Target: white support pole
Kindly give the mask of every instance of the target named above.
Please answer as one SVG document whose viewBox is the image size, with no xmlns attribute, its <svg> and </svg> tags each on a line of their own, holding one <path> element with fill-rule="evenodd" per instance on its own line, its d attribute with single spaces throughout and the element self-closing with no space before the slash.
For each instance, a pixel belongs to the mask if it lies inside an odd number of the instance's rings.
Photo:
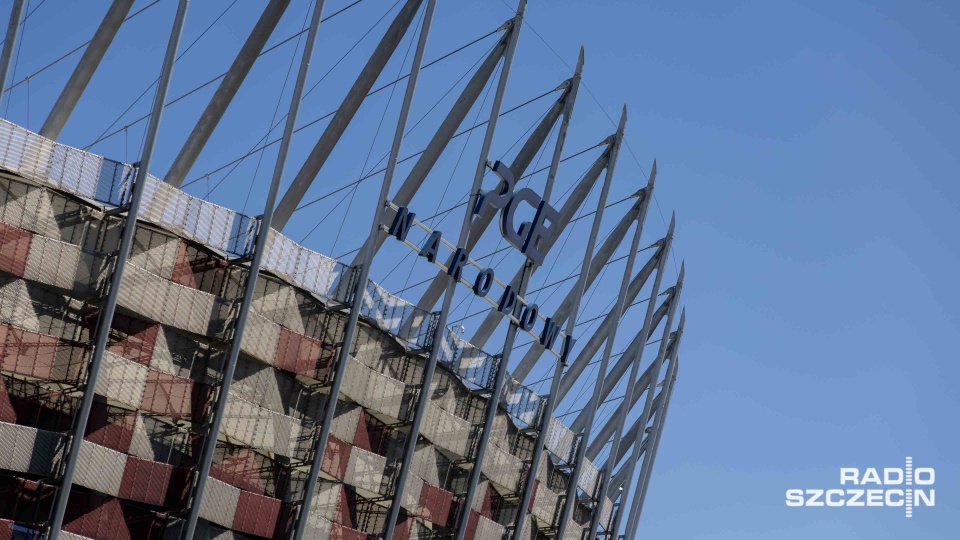
<svg viewBox="0 0 960 540">
<path fill-rule="evenodd" d="M 536 484 L 536 475 L 545 449 L 546 439 L 558 399 L 559 386 L 565 365 L 558 359 L 555 364 L 550 393 L 547 399 L 535 443 L 528 473 L 521 495 L 520 501 L 514 521 L 513 540 L 520 540 L 526 515 Z M 598 201 L 585 250 L 577 283 L 571 293 L 574 295 L 569 317 L 566 322 L 565 335 L 572 336 L 575 331 L 579 307 L 589 279 L 596 244 L 612 181 L 612 175 L 608 174 L 605 178 Z M 556 172 L 553 167 L 559 164 L 558 153 L 554 156 L 550 174 L 555 176 Z M 580 61 L 582 66 L 583 50 L 581 49 Z M 537 349 L 542 353 L 542 349 Z"/>
<path fill-rule="evenodd" d="M 663 431 L 667 413 L 677 377 L 679 348 L 685 317 L 685 310 L 681 315 L 676 345 L 672 352 L 671 361 L 665 381 L 665 395 L 662 399 L 655 426 L 652 445 L 644 455 L 644 461 L 638 481 L 639 488 L 634 498 L 626 528 L 628 538 L 635 537 L 648 488 L 652 470 Z"/>
<path fill-rule="evenodd" d="M 472 506 L 479 484 L 484 459 L 491 437 L 500 399 L 508 373 L 508 366 L 511 352 L 514 347 L 518 328 L 517 324 L 511 320 L 507 329 L 502 354 L 499 360 L 493 388 L 486 404 L 483 428 L 477 450 L 468 479 L 468 488 L 461 504 L 456 531 L 456 540 L 465 540 Z M 523 268 L 518 290 L 518 298 L 525 295 L 532 264 L 528 261 Z"/>
<path fill-rule="evenodd" d="M 196 484 L 192 491 L 190 510 L 181 535 L 181 539 L 188 540 L 194 537 L 197 521 L 215 451 L 219 432 L 225 413 L 234 374 L 241 350 L 242 340 L 252 303 L 262 259 L 265 253 L 273 218 L 275 204 L 288 156 L 297 117 L 323 11 L 325 0 L 316 0 L 308 33 L 297 77 L 273 174 L 265 203 L 264 212 L 261 218 L 243 295 L 222 377 L 222 382 L 216 401 L 210 429 L 205 438 L 196 473 Z"/>
<path fill-rule="evenodd" d="M 645 191 L 645 205 L 638 220 L 621 283 L 621 288 L 613 312 L 621 315 L 625 310 L 626 305 L 625 301 L 626 291 L 631 278 L 649 204 L 652 199 L 656 175 L 655 166 L 650 175 Z M 607 367 L 613 348 L 619 324 L 611 328 L 606 340 L 598 379 L 595 385 L 595 400 L 591 403 L 594 414 L 599 405 L 607 371 Z M 600 490 L 598 498 L 599 504 L 603 504 L 605 492 L 609 483 L 612 469 L 616 464 L 608 461 L 606 465 L 602 483 L 604 487 Z M 595 535 L 599 521 L 599 512 L 595 512 L 591 525 L 590 539 Z M 587 422 L 588 428 L 592 429 L 594 418 Z"/>
<path fill-rule="evenodd" d="M 559 517 L 558 538 L 562 538 L 565 533 L 567 523 L 577 497 L 578 483 L 578 477 L 589 437 L 589 429 L 581 437 L 568 481 L 565 499 Z M 624 135 L 626 124 L 626 107 L 624 106 L 611 149 L 606 173 L 605 186 L 612 181 Z M 630 273 L 633 271 L 629 261 L 636 258 L 636 245 L 631 249 L 625 281 L 618 293 L 618 299 L 614 313 L 622 313 L 630 286 Z M 587 403 L 587 410 L 592 408 L 593 414 L 589 415 L 592 421 L 599 403 L 597 398 L 602 389 L 602 375 L 597 380 L 592 399 Z M 556 399 L 558 403 L 563 398 L 562 383 L 572 377 L 571 372 L 561 377 L 558 384 L 555 377 L 556 388 L 551 393 L 551 399 Z M 606 373 L 610 355 L 606 353 L 601 359 L 599 370 L 600 374 Z M 581 279 L 586 280 L 590 274 L 590 268 L 581 269 Z M 571 320 L 575 320 L 579 306 L 572 306 L 570 312 Z M 604 199 L 598 208 L 598 214 L 606 204 Z M 607 339 L 612 343 L 615 336 L 611 332 Z M 599 221 L 595 221 L 595 227 L 599 227 Z M 578 355 L 578 361 L 585 363 Z M 620 317 L 616 317 L 617 325 Z M 605 198 L 602 192 L 601 199 Z"/>
<path fill-rule="evenodd" d="M 429 390 L 436 367 L 457 282 L 450 274 L 441 309 L 437 318 L 436 327 L 429 352 L 413 419 L 406 438 L 398 476 L 394 488 L 393 498 L 386 522 L 385 540 L 391 540 L 397 524 L 402 498 L 429 397 Z M 498 121 L 507 84 L 516 50 L 526 6 L 526 0 L 520 0 L 505 53 L 503 67 L 492 105 L 475 175 L 466 207 L 457 245 L 458 249 L 464 249 L 469 240 L 473 216 L 473 209 L 479 196 L 490 150 Z M 495 393 L 490 400 L 497 399 Z"/>
<path fill-rule="evenodd" d="M 335 373 L 314 446 L 314 456 L 298 515 L 293 540 L 300 540 L 304 537 L 311 507 L 335 415 L 339 393 L 345 378 L 345 370 L 350 358 L 350 346 L 353 341 L 362 308 L 370 271 L 375 254 L 372 242 L 368 241 L 363 249 L 361 262 L 358 267 L 358 274 L 352 295 L 350 310 L 343 336 L 343 343 L 338 354 Z M 377 200 L 368 239 L 375 239 L 380 230 L 381 216 L 385 209 L 395 172 L 412 102 L 417 85 L 436 5 L 436 0 L 428 0 L 420 33 L 398 119 L 385 173 Z"/>
<path fill-rule="evenodd" d="M 11 8 L 11 12 L 2 52 L 0 55 L 0 104 L 2 102 L 4 95 L 8 90 L 6 86 L 13 53 L 19 33 L 24 7 L 24 0 L 14 0 Z"/>
<path fill-rule="evenodd" d="M 674 287 L 673 296 L 670 300 L 670 310 L 667 314 L 667 320 L 663 327 L 657 359 L 653 364 L 653 372 L 650 381 L 660 381 L 660 369 L 663 364 L 659 359 L 666 357 L 667 345 L 670 340 L 670 331 L 673 326 L 673 317 L 680 302 L 680 294 L 683 288 L 683 265 L 680 264 L 680 274 Z M 633 483 L 633 477 L 637 464 L 637 459 L 626 463 L 627 473 L 625 485 L 620 494 L 621 505 L 630 498 L 630 489 Z M 650 420 L 650 413 L 653 408 L 653 397 L 656 392 L 647 392 L 647 398 L 638 423 L 641 434 L 637 435 L 642 439 L 642 434 Z M 626 418 L 625 411 L 628 407 L 623 407 L 620 419 L 617 424 L 617 430 L 614 434 L 614 443 L 610 450 L 611 462 L 615 460 L 619 450 L 620 438 Z M 633 366 L 630 370 L 631 382 L 636 379 L 639 370 L 640 358 L 638 354 Z M 615 534 L 620 528 L 620 524 L 623 514 L 619 513 L 614 521 L 611 529 Z M 624 397 L 629 402 L 633 397 L 633 384 L 628 384 Z M 639 458 L 640 444 L 634 444 L 634 458 Z M 610 463 L 610 468 L 614 467 L 617 463 Z"/>
<path fill-rule="evenodd" d="M 85 431 L 94 399 L 98 376 L 107 345 L 124 273 L 135 235 L 137 218 L 155 147 L 164 105 L 185 20 L 189 0 L 180 0 L 169 39 L 161 70 L 158 88 L 146 133 L 143 152 L 131 191 L 130 200 L 115 261 L 107 298 L 102 306 L 98 320 L 93 351 L 80 405 L 76 412 L 68 447 L 64 471 L 58 487 L 48 538 L 52 540 L 57 540 L 62 526 Z"/>
</svg>

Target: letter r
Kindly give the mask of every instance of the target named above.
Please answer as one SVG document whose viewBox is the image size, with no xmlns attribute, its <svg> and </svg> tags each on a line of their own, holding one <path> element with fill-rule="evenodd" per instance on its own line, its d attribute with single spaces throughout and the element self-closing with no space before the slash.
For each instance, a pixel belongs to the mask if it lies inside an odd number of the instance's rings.
<svg viewBox="0 0 960 540">
<path fill-rule="evenodd" d="M 840 481 L 841 485 L 845 485 L 849 481 L 855 485 L 859 485 L 859 469 L 855 468 L 841 468 L 840 475 L 841 476 Z"/>
</svg>

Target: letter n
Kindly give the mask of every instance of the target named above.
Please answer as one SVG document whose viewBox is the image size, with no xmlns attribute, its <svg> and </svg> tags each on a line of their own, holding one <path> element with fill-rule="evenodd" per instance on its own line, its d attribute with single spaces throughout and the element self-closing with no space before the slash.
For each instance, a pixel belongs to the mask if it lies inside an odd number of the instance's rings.
<svg viewBox="0 0 960 540">
<path fill-rule="evenodd" d="M 410 229 L 417 214 L 409 212 L 408 208 L 404 206 L 398 208 L 396 215 L 388 231 L 388 234 L 394 236 L 401 241 L 406 241 Z"/>
</svg>

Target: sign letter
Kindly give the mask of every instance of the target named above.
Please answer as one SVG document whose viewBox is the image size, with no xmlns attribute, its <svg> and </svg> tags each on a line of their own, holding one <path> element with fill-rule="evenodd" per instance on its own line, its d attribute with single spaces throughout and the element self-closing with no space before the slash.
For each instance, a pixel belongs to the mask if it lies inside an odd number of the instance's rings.
<svg viewBox="0 0 960 540">
<path fill-rule="evenodd" d="M 406 241 L 408 233 L 413 223 L 416 214 L 409 212 L 408 208 L 404 206 L 405 207 L 399 207 L 387 234 L 394 236 L 401 241 Z"/>
<path fill-rule="evenodd" d="M 473 291 L 475 295 L 481 298 L 485 297 L 489 292 L 494 281 L 494 271 L 490 268 L 486 268 L 481 270 L 478 275 L 473 286 Z"/>
<path fill-rule="evenodd" d="M 560 326 L 550 317 L 546 317 L 545 324 L 539 341 L 542 346 L 551 350 L 560 332 Z"/>
<path fill-rule="evenodd" d="M 515 184 L 515 178 L 511 169 L 506 165 L 499 161 L 493 164 L 492 170 L 501 180 L 496 190 L 494 190 L 481 194 L 478 198 L 476 206 L 474 209 L 474 214 L 488 214 L 504 207 L 513 196 L 513 192 Z"/>
<path fill-rule="evenodd" d="M 419 251 L 419 256 L 425 257 L 428 262 L 433 263 L 436 261 L 439 246 L 441 239 L 441 235 L 440 231 L 433 231 L 425 242 L 424 247 Z"/>
<path fill-rule="evenodd" d="M 462 269 L 469 259 L 469 255 L 465 248 L 460 248 L 458 247 L 451 258 L 447 273 L 455 279 L 453 280 L 460 281 L 462 274 Z"/>
</svg>

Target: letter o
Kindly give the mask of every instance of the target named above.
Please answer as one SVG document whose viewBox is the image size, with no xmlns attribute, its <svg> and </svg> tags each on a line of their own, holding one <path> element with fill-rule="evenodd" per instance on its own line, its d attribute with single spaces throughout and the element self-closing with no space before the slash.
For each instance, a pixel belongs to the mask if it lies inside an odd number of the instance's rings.
<svg viewBox="0 0 960 540">
<path fill-rule="evenodd" d="M 529 331 L 533 328 L 538 316 L 538 304 L 530 304 L 532 305 L 525 306 L 520 315 L 519 320 L 519 327 L 525 331 Z"/>
<path fill-rule="evenodd" d="M 473 291 L 475 295 L 481 298 L 486 297 L 490 290 L 494 281 L 494 271 L 488 267 L 480 271 L 477 276 L 473 285 Z"/>
<path fill-rule="evenodd" d="M 916 468 L 914 471 L 914 483 L 918 485 L 933 485 L 935 482 L 935 470 L 932 468 Z"/>
</svg>

